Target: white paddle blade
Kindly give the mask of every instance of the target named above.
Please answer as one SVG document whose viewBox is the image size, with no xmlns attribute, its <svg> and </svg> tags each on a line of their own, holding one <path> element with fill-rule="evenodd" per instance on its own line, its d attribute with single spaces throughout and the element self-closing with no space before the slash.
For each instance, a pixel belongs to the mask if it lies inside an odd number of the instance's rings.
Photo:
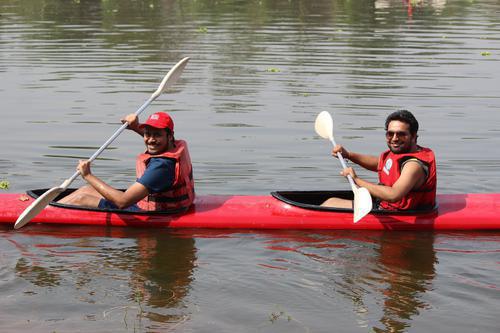
<svg viewBox="0 0 500 333">
<path fill-rule="evenodd" d="M 354 195 L 354 223 L 356 223 L 368 214 L 372 209 L 373 204 L 371 195 L 367 189 L 362 187 L 358 187 L 360 188 L 353 189 Z"/>
<path fill-rule="evenodd" d="M 55 187 L 50 189 L 36 199 L 31 205 L 27 207 L 24 211 L 18 218 L 14 225 L 14 229 L 18 229 L 22 227 L 28 223 L 32 219 L 36 216 L 52 201 L 61 193 L 66 189 L 63 187 Z"/>
<path fill-rule="evenodd" d="M 331 139 L 333 135 L 333 120 L 330 114 L 327 111 L 323 111 L 317 115 L 315 122 L 315 130 L 318 135 L 325 139 Z"/>
<path fill-rule="evenodd" d="M 190 58 L 189 57 L 185 57 L 176 64 L 166 75 L 163 79 L 158 88 L 152 95 L 152 99 L 155 99 L 162 93 L 166 90 L 170 88 L 178 79 L 181 75 Z"/>
</svg>

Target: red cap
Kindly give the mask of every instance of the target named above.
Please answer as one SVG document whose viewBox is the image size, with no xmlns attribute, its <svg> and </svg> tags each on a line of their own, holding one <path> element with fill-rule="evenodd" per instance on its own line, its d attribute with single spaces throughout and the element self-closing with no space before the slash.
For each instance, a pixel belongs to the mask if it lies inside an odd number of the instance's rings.
<svg viewBox="0 0 500 333">
<path fill-rule="evenodd" d="M 172 133 L 174 130 L 174 123 L 172 119 L 167 113 L 163 112 L 158 112 L 149 116 L 145 123 L 139 125 L 140 128 L 143 128 L 145 126 L 151 126 L 157 128 L 164 129 L 168 128 Z"/>
</svg>

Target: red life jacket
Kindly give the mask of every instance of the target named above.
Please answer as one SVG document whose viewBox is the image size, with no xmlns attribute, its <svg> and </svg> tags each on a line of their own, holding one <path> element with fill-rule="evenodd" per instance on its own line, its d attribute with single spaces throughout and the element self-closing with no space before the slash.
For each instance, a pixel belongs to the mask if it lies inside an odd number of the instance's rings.
<svg viewBox="0 0 500 333">
<path fill-rule="evenodd" d="M 413 153 L 399 154 L 395 154 L 388 150 L 381 154 L 377 168 L 379 177 L 380 184 L 387 186 L 392 186 L 399 178 L 401 174 L 401 167 L 404 162 L 412 158 L 416 158 L 425 164 L 428 168 L 428 172 L 426 180 L 419 188 L 413 189 L 404 197 L 400 201 L 394 202 L 380 201 L 380 209 L 397 210 L 432 209 L 436 203 L 436 195 L 437 181 L 435 156 L 431 149 L 418 146 L 419 150 Z"/>
<path fill-rule="evenodd" d="M 136 204 L 142 209 L 150 211 L 179 210 L 186 209 L 190 207 L 194 200 L 195 195 L 194 188 L 194 184 L 191 161 L 186 142 L 182 140 L 175 140 L 175 147 L 172 151 L 168 151 L 158 155 L 152 155 L 145 153 L 138 155 L 136 162 L 136 175 L 139 179 L 144 173 L 150 158 L 155 158 L 160 157 L 176 159 L 174 180 L 171 187 L 165 192 L 150 194 Z"/>
</svg>

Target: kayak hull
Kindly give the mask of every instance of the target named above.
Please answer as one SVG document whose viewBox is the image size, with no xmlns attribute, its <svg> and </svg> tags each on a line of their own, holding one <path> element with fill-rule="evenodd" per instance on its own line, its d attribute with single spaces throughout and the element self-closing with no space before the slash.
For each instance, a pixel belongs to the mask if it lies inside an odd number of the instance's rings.
<svg viewBox="0 0 500 333">
<path fill-rule="evenodd" d="M 49 205 L 29 223 L 31 224 L 40 223 L 71 225 L 88 225 L 132 227 L 246 229 L 271 229 L 378 230 L 500 230 L 500 193 L 491 193 L 487 194 L 438 194 L 439 207 L 431 211 L 411 214 L 391 213 L 371 213 L 358 222 L 353 224 L 353 213 L 348 210 L 334 211 L 317 210 L 298 207 L 269 195 L 199 195 L 191 209 L 184 213 L 168 214 L 153 214 L 84 210 Z M 26 194 L 8 193 L 0 195 L 0 223 L 13 224 L 34 199 Z"/>
</svg>

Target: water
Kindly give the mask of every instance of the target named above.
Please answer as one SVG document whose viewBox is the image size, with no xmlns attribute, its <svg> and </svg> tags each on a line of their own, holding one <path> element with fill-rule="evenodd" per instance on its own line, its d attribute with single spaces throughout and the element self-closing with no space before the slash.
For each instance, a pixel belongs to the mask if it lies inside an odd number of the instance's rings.
<svg viewBox="0 0 500 333">
<path fill-rule="evenodd" d="M 498 327 L 497 311 L 500 280 L 498 273 L 498 233 L 446 233 L 300 232 L 286 231 L 266 233 L 253 231 L 185 231 L 154 233 L 149 230 L 92 228 L 31 227 L 18 234 L 6 229 L 0 232 L 1 245 L 2 307 L 1 319 L 3 331 L 92 331 L 107 332 L 122 331 L 267 332 L 328 332 L 334 327 L 343 332 L 373 331 L 378 332 L 394 331 L 495 332 Z"/>
<path fill-rule="evenodd" d="M 500 4 L 496 1 L 414 1 L 410 11 L 402 1 L 88 1 L 0 1 L 0 95 L 3 126 L 0 135 L 0 179 L 11 183 L 5 193 L 58 185 L 73 173 L 77 160 L 91 155 L 118 127 L 120 116 L 135 111 L 154 91 L 169 68 L 184 56 L 192 57 L 180 81 L 145 112 L 168 111 L 174 117 L 177 137 L 189 141 L 198 194 L 260 194 L 275 190 L 347 189 L 349 184 L 338 175 L 338 162 L 329 157 L 329 143 L 313 134 L 314 117 L 323 109 L 333 113 L 336 140 L 356 151 L 376 153 L 384 149 L 383 122 L 388 113 L 401 107 L 413 111 L 420 122 L 419 143 L 433 148 L 438 156 L 440 193 L 499 192 L 500 97 Z M 497 313 L 500 286 L 498 258 L 500 233 L 426 233 L 294 232 L 264 233 L 256 231 L 164 231 L 30 226 L 14 233 L 8 226 L 0 230 L 1 331 L 157 331 L 328 332 L 334 329 L 343 332 L 496 332 L 500 324 Z M 93 165 L 94 173 L 117 187 L 128 187 L 134 176 L 134 155 L 142 149 L 141 138 L 125 132 Z M 371 174 L 359 171 L 363 177 L 374 179 Z"/>
</svg>

